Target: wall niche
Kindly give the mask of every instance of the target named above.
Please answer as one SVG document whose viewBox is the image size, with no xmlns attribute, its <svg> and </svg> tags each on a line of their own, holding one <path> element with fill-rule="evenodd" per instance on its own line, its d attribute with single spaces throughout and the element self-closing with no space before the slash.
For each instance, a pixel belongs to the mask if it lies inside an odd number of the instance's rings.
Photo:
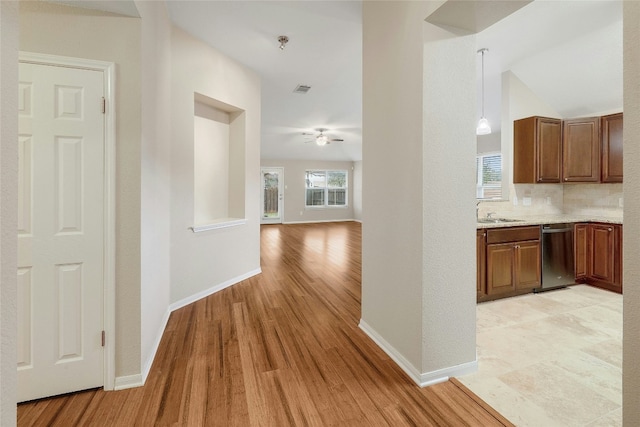
<svg viewBox="0 0 640 427">
<path fill-rule="evenodd" d="M 245 121 L 245 111 L 195 92 L 194 97 L 194 222 L 193 231 L 197 232 L 245 223 L 245 145 L 246 140 Z"/>
</svg>

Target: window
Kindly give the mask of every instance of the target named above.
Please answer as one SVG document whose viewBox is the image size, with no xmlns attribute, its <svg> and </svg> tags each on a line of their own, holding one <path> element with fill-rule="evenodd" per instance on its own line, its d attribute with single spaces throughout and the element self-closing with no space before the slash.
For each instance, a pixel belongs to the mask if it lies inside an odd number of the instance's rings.
<svg viewBox="0 0 640 427">
<path fill-rule="evenodd" d="M 348 179 L 347 171 L 308 170 L 306 173 L 306 207 L 342 207 L 347 206 L 347 183 Z"/>
<path fill-rule="evenodd" d="M 487 199 L 502 198 L 502 157 L 500 153 L 491 153 L 493 154 L 478 155 L 476 164 L 477 166 L 477 198 L 482 199 Z"/>
</svg>

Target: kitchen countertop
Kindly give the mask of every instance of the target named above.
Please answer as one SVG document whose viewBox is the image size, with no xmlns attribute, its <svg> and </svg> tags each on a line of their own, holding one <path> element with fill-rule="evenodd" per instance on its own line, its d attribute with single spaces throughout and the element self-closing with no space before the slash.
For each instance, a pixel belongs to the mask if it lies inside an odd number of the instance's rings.
<svg viewBox="0 0 640 427">
<path fill-rule="evenodd" d="M 517 221 L 500 223 L 477 223 L 477 229 L 511 227 L 537 225 L 559 223 L 597 222 L 616 224 L 622 224 L 623 220 L 622 217 L 609 217 L 563 214 L 558 215 L 543 215 L 523 216 L 513 217 L 496 215 L 495 217 L 498 218 L 517 219 Z"/>
</svg>

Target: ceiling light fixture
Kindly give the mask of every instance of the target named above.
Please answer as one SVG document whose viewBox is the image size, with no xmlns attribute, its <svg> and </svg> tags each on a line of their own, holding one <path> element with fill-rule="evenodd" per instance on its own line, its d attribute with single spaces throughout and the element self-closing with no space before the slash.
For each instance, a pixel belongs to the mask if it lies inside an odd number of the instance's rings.
<svg viewBox="0 0 640 427">
<path fill-rule="evenodd" d="M 281 35 L 283 36 L 279 36 L 278 39 L 277 39 L 280 44 L 279 47 L 280 50 L 284 50 L 286 44 L 288 43 L 289 39 L 287 36 Z"/>
<path fill-rule="evenodd" d="M 327 130 L 325 129 L 318 129 L 320 130 L 320 134 L 316 137 L 316 144 L 320 146 L 323 146 L 327 144 L 328 140 L 328 139 L 323 133 L 324 130 Z"/>
<path fill-rule="evenodd" d="M 487 48 L 482 48 L 476 52 L 481 54 L 482 62 L 482 82 L 481 80 L 482 86 L 481 90 L 482 96 L 482 113 L 476 129 L 476 135 L 485 135 L 491 133 L 491 129 L 490 125 L 488 121 L 484 115 L 484 56 L 485 52 L 489 52 Z"/>
</svg>

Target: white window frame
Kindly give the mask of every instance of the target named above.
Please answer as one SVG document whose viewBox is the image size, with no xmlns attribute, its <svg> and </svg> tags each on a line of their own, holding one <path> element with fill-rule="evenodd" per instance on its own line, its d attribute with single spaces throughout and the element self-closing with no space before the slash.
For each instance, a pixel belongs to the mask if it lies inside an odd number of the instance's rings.
<svg viewBox="0 0 640 427">
<path fill-rule="evenodd" d="M 349 174 L 347 169 L 307 169 L 305 172 L 304 198 L 305 204 L 305 209 L 341 209 L 348 208 L 349 192 L 348 186 L 349 180 Z M 324 189 L 324 204 L 320 205 L 307 205 L 307 191 L 311 188 L 320 189 Z M 345 174 L 345 187 L 329 187 L 326 181 L 329 172 L 339 172 Z M 309 187 L 306 181 L 306 175 L 309 173 L 325 173 L 325 187 Z M 344 189 L 345 195 L 345 203 L 338 205 L 329 205 L 329 190 L 334 190 L 336 189 Z"/>
<path fill-rule="evenodd" d="M 477 171 L 476 184 L 476 199 L 501 199 L 503 190 L 502 185 L 502 181 L 504 177 L 502 176 L 503 166 L 503 160 L 501 152 L 492 152 L 480 154 L 476 156 L 476 167 Z M 491 157 L 496 157 L 497 155 L 500 159 L 501 173 L 501 181 L 496 184 L 485 184 L 483 181 L 483 170 L 482 166 L 484 162 L 484 158 Z M 485 197 L 485 192 L 488 190 L 499 190 L 501 195 L 489 198 Z"/>
</svg>

